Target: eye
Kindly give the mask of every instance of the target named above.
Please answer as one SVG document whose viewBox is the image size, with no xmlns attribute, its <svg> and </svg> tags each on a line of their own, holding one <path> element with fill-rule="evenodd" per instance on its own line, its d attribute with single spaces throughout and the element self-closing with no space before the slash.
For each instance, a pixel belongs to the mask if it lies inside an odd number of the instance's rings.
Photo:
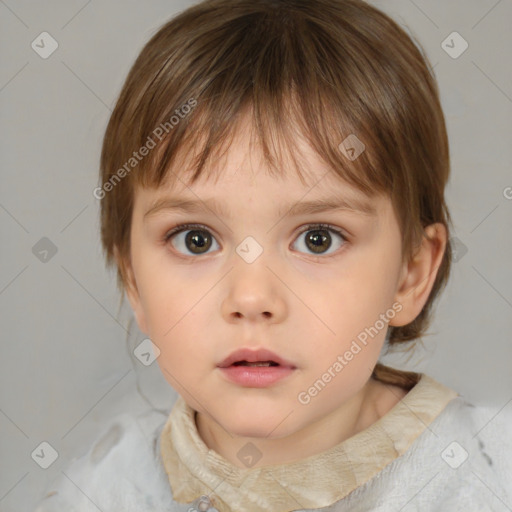
<svg viewBox="0 0 512 512">
<path fill-rule="evenodd" d="M 189 254 L 200 255 L 207 253 L 215 240 L 210 231 L 205 226 L 199 225 L 186 224 L 175 227 L 163 237 L 166 242 L 171 241 L 172 245 L 180 252 L 185 254 L 189 250 Z"/>
<path fill-rule="evenodd" d="M 171 242 L 174 248 L 179 252 L 183 254 L 202 255 L 207 254 L 212 245 L 216 244 L 218 249 L 218 244 L 208 228 L 202 225 L 196 224 L 184 224 L 175 227 L 164 236 L 165 242 Z M 335 243 L 333 253 L 348 240 L 341 231 L 328 225 L 322 224 L 308 225 L 305 230 L 300 233 L 294 245 L 301 242 L 302 235 L 306 235 L 302 244 L 306 249 L 317 255 L 325 255 L 329 249 L 333 246 L 333 232 L 338 241 L 338 248 Z"/>
<path fill-rule="evenodd" d="M 342 241 L 338 248 L 342 246 L 348 240 L 342 233 L 342 232 L 328 225 L 323 224 L 309 225 L 305 230 L 300 233 L 297 239 L 300 243 L 302 235 L 306 235 L 302 244 L 307 250 L 311 250 L 315 255 L 322 255 L 326 254 L 326 251 L 330 249 L 333 244 L 333 240 L 332 233 L 335 233 L 335 238 Z M 337 248 L 335 243 L 335 248 L 333 252 L 336 252 Z"/>
</svg>

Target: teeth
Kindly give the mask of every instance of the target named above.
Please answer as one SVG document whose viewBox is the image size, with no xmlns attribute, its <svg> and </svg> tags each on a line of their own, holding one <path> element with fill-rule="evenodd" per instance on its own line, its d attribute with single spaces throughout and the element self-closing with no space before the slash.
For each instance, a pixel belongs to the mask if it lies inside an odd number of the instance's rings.
<svg viewBox="0 0 512 512">
<path fill-rule="evenodd" d="M 235 365 L 252 366 L 265 366 L 263 367 L 277 366 L 277 363 L 271 361 L 259 362 L 252 362 L 243 361 L 234 363 Z"/>
</svg>

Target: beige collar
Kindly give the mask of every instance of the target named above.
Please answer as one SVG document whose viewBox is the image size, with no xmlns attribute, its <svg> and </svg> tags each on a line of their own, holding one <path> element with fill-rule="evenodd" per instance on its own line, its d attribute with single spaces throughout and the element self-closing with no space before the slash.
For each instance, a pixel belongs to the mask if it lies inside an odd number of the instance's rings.
<svg viewBox="0 0 512 512">
<path fill-rule="evenodd" d="M 350 492 L 367 482 L 396 458 L 403 454 L 414 441 L 458 394 L 424 374 L 419 374 L 419 381 L 391 410 L 367 428 L 330 449 L 304 459 L 286 464 L 244 469 L 235 466 L 205 445 L 198 433 L 195 421 L 195 411 L 189 407 L 181 396 L 177 400 L 161 433 L 161 453 L 164 466 L 176 501 L 182 503 L 190 503 L 207 494 L 213 506 L 221 512 L 238 511 L 258 512 L 268 510 L 284 512 L 300 509 L 326 507 L 347 496 Z"/>
</svg>

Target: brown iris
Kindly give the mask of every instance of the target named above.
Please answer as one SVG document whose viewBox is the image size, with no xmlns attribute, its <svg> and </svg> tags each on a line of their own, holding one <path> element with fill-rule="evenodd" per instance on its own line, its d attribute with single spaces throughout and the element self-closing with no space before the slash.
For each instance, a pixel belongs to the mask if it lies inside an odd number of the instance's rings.
<svg viewBox="0 0 512 512">
<path fill-rule="evenodd" d="M 187 233 L 185 240 L 185 244 L 193 253 L 197 254 L 201 254 L 208 251 L 212 244 L 212 238 L 206 231 L 202 230 L 192 230 Z"/>
<path fill-rule="evenodd" d="M 314 230 L 310 230 L 306 235 L 305 240 L 306 244 L 313 252 L 320 253 L 324 252 L 330 248 L 332 241 L 329 231 L 321 229 L 316 229 Z"/>
</svg>

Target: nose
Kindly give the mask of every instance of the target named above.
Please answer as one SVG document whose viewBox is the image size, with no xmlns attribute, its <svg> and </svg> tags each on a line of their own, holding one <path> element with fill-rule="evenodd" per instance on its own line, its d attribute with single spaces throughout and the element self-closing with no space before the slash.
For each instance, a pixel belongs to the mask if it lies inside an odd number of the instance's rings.
<svg viewBox="0 0 512 512">
<path fill-rule="evenodd" d="M 252 323 L 256 322 L 277 323 L 282 322 L 286 314 L 285 285 L 278 278 L 275 271 L 271 270 L 263 259 L 249 264 L 242 260 L 236 262 L 235 267 L 227 276 L 228 291 L 221 305 L 221 314 L 227 322 L 232 323 L 247 321 Z"/>
</svg>

